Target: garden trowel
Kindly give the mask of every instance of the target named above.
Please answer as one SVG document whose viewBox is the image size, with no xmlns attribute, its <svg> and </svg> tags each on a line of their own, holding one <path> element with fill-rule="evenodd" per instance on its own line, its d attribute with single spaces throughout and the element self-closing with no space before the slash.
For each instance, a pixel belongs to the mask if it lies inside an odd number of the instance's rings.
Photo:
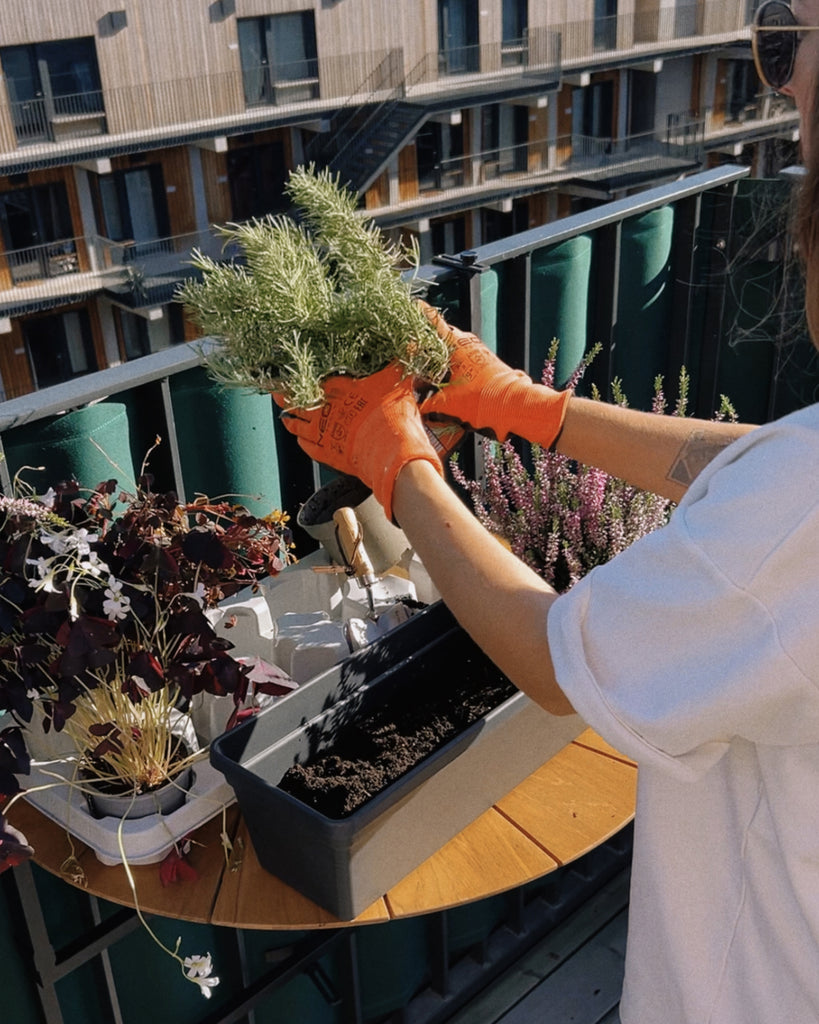
<svg viewBox="0 0 819 1024">
<path fill-rule="evenodd" d="M 349 569 L 365 589 L 369 608 L 369 618 L 373 621 L 377 621 L 373 592 L 373 587 L 378 581 L 363 542 L 363 528 L 351 507 L 343 507 L 336 510 L 333 514 L 338 544 Z"/>
</svg>

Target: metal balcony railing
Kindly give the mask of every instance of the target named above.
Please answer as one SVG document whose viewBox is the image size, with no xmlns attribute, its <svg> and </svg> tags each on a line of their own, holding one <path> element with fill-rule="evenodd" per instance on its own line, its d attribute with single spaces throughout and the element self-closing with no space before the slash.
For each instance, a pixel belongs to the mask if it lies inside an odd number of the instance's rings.
<svg viewBox="0 0 819 1024">
<path fill-rule="evenodd" d="M 612 18 L 569 21 L 530 31 L 521 39 L 427 53 L 410 67 L 405 52 L 399 48 L 398 75 L 391 72 L 384 97 L 373 92 L 373 79 L 384 60 L 392 60 L 392 50 L 354 52 L 345 56 L 242 69 L 239 64 L 231 71 L 198 77 L 174 78 L 15 103 L 6 89 L 5 108 L 9 127 L 0 157 L 0 173 L 11 173 L 61 153 L 79 158 L 106 152 L 138 138 L 144 143 L 153 138 L 214 135 L 232 129 L 316 118 L 344 107 L 356 107 L 394 96 L 396 86 L 414 100 L 434 96 L 440 105 L 457 104 L 460 90 L 491 92 L 499 83 L 529 80 L 533 91 L 543 86 L 543 75 L 556 86 L 561 69 L 591 66 L 614 55 L 631 60 L 697 42 L 713 44 L 748 38 L 747 0 L 700 0 L 696 3 L 629 12 Z M 88 135 L 103 135 L 92 148 Z"/>
<path fill-rule="evenodd" d="M 703 119 L 686 119 L 683 127 L 683 114 L 669 117 L 669 127 L 663 137 L 654 132 L 633 134 L 620 139 L 592 137 L 576 134 L 537 139 L 511 146 L 493 148 L 472 154 L 450 158 L 436 163 L 419 183 L 422 192 L 475 189 L 492 183 L 529 181 L 532 191 L 546 183 L 556 182 L 594 170 L 610 169 L 639 161 L 659 172 L 684 164 L 690 169 L 690 164 L 699 162 L 703 149 Z"/>
<path fill-rule="evenodd" d="M 10 102 L 11 117 L 18 143 L 22 145 L 46 141 L 59 141 L 61 137 L 84 137 L 102 134 L 106 131 L 103 95 L 101 90 L 56 96 L 45 95 L 23 101 Z"/>
<path fill-rule="evenodd" d="M 216 260 L 230 260 L 235 254 L 235 248 L 225 244 L 220 234 L 213 229 L 142 241 L 115 241 L 96 235 L 65 239 L 0 254 L 0 317 L 52 306 L 60 302 L 108 289 L 127 296 L 128 305 L 164 304 L 175 288 L 175 283 L 189 272 L 194 249 Z M 164 285 L 160 293 L 155 290 L 158 284 Z"/>
<path fill-rule="evenodd" d="M 631 378 L 620 370 L 620 359 L 652 378 L 685 363 L 692 372 L 690 412 L 711 415 L 727 372 L 733 382 L 731 395 L 745 419 L 761 419 L 781 406 L 788 384 L 771 342 L 770 377 L 760 381 L 759 356 L 753 344 L 730 346 L 742 309 L 732 315 L 732 295 L 742 292 L 742 252 L 748 248 L 748 233 L 758 230 L 753 211 L 754 188 L 767 189 L 771 183 L 746 181 L 747 167 L 721 167 L 482 247 L 463 261 L 453 256 L 419 269 L 417 280 L 429 287 L 430 300 L 446 308 L 453 323 L 475 330 L 508 361 L 539 377 L 544 352 L 556 330 L 551 320 L 563 305 L 577 306 L 579 295 L 588 322 L 581 332 L 586 339 L 572 357 L 581 358 L 585 343 L 603 342 L 604 352 L 594 365 L 595 380 L 605 394 L 613 376 L 620 374 L 632 404 L 639 405 Z M 249 450 L 241 438 L 232 436 L 224 452 L 204 438 L 204 432 L 223 418 L 225 410 L 204 391 L 192 407 L 196 423 L 186 423 L 174 398 L 176 380 L 198 368 L 202 344 L 184 344 L 0 404 L 0 443 L 11 452 L 17 430 L 56 421 L 67 412 L 107 400 L 124 404 L 132 439 L 162 435 L 172 456 L 171 477 L 157 484 L 191 494 L 199 485 L 185 474 L 186 459 L 205 454 L 208 467 L 224 465 L 225 491 L 231 490 L 231 454 Z M 252 451 L 265 451 L 264 466 L 275 461 L 281 491 L 271 498 L 294 510 L 317 479 L 268 409 L 270 438 L 253 435 Z M 651 292 L 643 297 L 639 253 L 648 228 L 667 252 L 666 271 L 647 275 Z M 785 273 L 779 234 L 759 238 L 759 250 L 770 263 L 772 280 Z M 543 271 L 554 255 L 561 273 L 582 269 L 582 280 L 562 280 L 547 293 Z M 0 462 L 0 480 L 5 491 L 16 468 L 13 461 Z M 576 246 L 583 260 L 565 258 L 564 245 Z M 819 391 L 819 374 L 815 367 L 806 387 Z M 786 358 L 792 367 L 795 350 L 792 335 Z M 735 393 L 746 388 L 746 380 L 756 381 L 751 395 Z M 754 255 L 752 270 L 759 280 L 759 257 Z M 238 397 L 238 407 L 255 399 Z M 772 287 L 772 308 L 779 289 Z"/>
</svg>

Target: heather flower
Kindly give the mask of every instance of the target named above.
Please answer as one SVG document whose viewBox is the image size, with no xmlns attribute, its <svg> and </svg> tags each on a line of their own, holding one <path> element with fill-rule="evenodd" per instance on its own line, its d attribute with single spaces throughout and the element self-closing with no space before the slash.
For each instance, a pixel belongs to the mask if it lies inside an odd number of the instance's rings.
<svg viewBox="0 0 819 1024">
<path fill-rule="evenodd" d="M 455 455 L 450 463 L 454 480 L 469 493 L 476 517 L 487 529 L 505 539 L 513 552 L 559 591 L 566 591 L 597 565 L 605 563 L 641 537 L 666 524 L 674 503 L 658 495 L 641 490 L 598 469 L 577 463 L 567 457 L 534 444 L 523 446 L 483 439 L 483 475 L 480 481 L 467 479 Z M 684 368 L 679 377 L 679 395 L 673 415 L 686 415 L 689 379 Z M 542 383 L 553 387 L 558 343 L 554 340 L 542 374 Z M 652 412 L 665 415 L 667 406 L 662 377 L 657 377 Z M 600 346 L 590 352 L 566 384 L 568 388 L 576 387 Z M 628 405 L 620 379 L 612 381 L 612 395 L 616 404 Z M 735 412 L 724 396 L 716 419 L 735 419 Z M 593 397 L 600 398 L 593 387 Z"/>
</svg>

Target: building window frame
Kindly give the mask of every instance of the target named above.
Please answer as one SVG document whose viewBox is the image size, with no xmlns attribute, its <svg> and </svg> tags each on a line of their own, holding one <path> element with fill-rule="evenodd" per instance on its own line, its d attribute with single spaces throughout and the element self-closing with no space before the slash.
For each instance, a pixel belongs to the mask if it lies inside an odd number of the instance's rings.
<svg viewBox="0 0 819 1024">
<path fill-rule="evenodd" d="M 246 107 L 277 105 L 320 98 L 318 51 L 314 11 L 310 9 L 281 14 L 256 16 L 236 19 Z"/>
<path fill-rule="evenodd" d="M 0 194 L 0 228 L 12 282 L 16 285 L 79 271 L 79 262 L 66 183 L 60 180 L 48 183 L 10 190 Z"/>
<path fill-rule="evenodd" d="M 502 0 L 502 26 L 501 61 L 503 66 L 519 65 L 528 63 L 528 0 Z"/>
<path fill-rule="evenodd" d="M 38 42 L 0 47 L 0 62 L 6 82 L 17 141 L 22 144 L 54 140 L 56 128 L 61 124 L 103 117 L 105 112 L 101 81 L 94 37 L 78 37 L 69 39 Z"/>
<path fill-rule="evenodd" d="M 85 307 L 58 313 L 28 318 L 21 323 L 33 381 L 38 390 L 93 372 L 98 369 L 89 315 Z"/>
</svg>

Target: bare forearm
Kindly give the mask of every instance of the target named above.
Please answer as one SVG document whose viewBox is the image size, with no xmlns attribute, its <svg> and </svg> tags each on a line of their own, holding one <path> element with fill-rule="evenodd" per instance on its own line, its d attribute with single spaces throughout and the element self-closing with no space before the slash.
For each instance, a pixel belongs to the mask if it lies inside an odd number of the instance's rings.
<svg viewBox="0 0 819 1024">
<path fill-rule="evenodd" d="M 544 581 L 489 535 L 428 464 L 414 460 L 399 473 L 393 496 L 393 509 L 399 522 L 451 611 L 470 635 L 511 680 L 529 696 L 554 714 L 571 714 L 572 707 L 556 683 L 549 652 L 546 627 L 548 610 L 557 595 Z"/>
<path fill-rule="evenodd" d="M 747 424 L 710 421 L 642 412 L 590 399 L 574 398 L 569 402 L 562 432 L 556 447 L 559 452 L 579 461 L 599 468 L 636 486 L 678 502 L 698 472 L 727 445 L 754 427 Z"/>
</svg>

